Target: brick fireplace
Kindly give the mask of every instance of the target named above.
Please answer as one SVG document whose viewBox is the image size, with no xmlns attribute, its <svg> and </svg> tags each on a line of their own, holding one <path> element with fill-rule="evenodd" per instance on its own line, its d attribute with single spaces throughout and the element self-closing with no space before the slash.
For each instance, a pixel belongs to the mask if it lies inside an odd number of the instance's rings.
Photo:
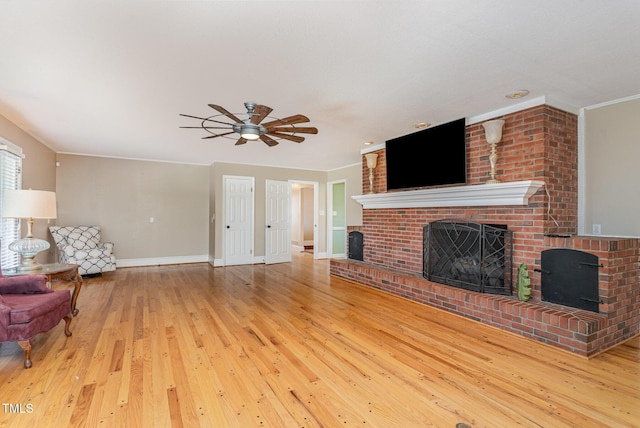
<svg viewBox="0 0 640 428">
<path fill-rule="evenodd" d="M 498 177 L 508 189 L 525 182 L 529 189 L 521 201 L 503 200 L 502 195 L 489 197 L 486 206 L 482 201 L 464 206 L 464 200 L 477 199 L 475 195 L 493 187 L 485 184 L 489 169 L 489 150 L 481 123 L 467 125 L 467 185 L 461 187 L 386 193 L 385 150 L 379 150 L 374 185 L 375 195 L 367 195 L 359 201 L 363 204 L 363 225 L 350 228 L 364 234 L 363 261 L 331 259 L 331 274 L 384 290 L 534 339 L 585 356 L 592 356 L 638 334 L 640 327 L 639 239 L 577 236 L 577 119 L 575 115 L 547 105 L 541 105 L 501 117 L 505 122 L 502 140 L 499 144 Z M 480 223 L 505 225 L 513 234 L 513 270 L 523 262 L 528 265 L 532 288 L 531 300 L 523 303 L 514 296 L 487 295 L 432 282 L 423 278 L 423 227 L 432 221 L 454 218 Z M 567 248 L 585 251 L 597 256 L 602 267 L 599 272 L 599 313 L 592 312 L 541 301 L 540 252 L 552 248 Z M 432 191 L 445 194 L 439 201 L 415 202 L 424 192 L 429 199 Z M 363 156 L 363 194 L 369 190 L 369 172 Z M 463 190 L 462 202 L 455 194 Z M 380 199 L 393 202 L 379 204 Z"/>
</svg>

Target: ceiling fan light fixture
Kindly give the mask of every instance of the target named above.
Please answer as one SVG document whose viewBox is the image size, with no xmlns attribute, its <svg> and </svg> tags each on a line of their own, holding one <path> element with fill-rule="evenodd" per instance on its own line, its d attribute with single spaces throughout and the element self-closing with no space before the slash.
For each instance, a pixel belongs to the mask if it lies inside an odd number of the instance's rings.
<svg viewBox="0 0 640 428">
<path fill-rule="evenodd" d="M 241 128 L 241 129 L 240 133 L 241 137 L 247 140 L 255 140 L 259 139 L 260 135 L 260 132 L 258 127 L 250 126 L 246 125 Z"/>
</svg>

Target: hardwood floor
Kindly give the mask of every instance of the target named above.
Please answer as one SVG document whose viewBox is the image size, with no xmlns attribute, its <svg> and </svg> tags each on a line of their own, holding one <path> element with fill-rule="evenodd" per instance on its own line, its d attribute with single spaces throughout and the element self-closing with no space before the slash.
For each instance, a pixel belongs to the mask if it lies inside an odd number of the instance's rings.
<svg viewBox="0 0 640 428">
<path fill-rule="evenodd" d="M 205 264 L 120 269 L 103 277 L 87 279 L 78 300 L 79 314 L 70 325 L 74 335 L 66 339 L 62 324 L 35 339 L 32 370 L 22 368 L 22 351 L 14 342 L 0 345 L 0 425 L 15 427 L 194 427 L 332 427 L 343 426 L 382 427 L 455 426 L 460 422 L 472 427 L 631 427 L 640 425 L 640 341 L 638 337 L 589 360 L 395 296 L 328 276 L 328 261 L 313 261 L 311 254 L 298 253 L 293 263 L 215 268 Z"/>
</svg>

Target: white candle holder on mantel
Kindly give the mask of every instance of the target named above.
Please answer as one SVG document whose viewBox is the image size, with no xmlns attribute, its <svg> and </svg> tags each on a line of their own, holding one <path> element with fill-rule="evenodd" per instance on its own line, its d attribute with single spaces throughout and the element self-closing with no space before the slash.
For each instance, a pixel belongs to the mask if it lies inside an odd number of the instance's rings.
<svg viewBox="0 0 640 428">
<path fill-rule="evenodd" d="M 501 119 L 497 119 L 495 120 L 487 121 L 482 124 L 485 130 L 485 136 L 487 143 L 491 146 L 491 150 L 489 158 L 490 164 L 490 179 L 485 183 L 490 184 L 501 183 L 496 177 L 496 166 L 498 157 L 496 150 L 496 146 L 502 138 L 502 131 L 505 121 Z"/>
</svg>

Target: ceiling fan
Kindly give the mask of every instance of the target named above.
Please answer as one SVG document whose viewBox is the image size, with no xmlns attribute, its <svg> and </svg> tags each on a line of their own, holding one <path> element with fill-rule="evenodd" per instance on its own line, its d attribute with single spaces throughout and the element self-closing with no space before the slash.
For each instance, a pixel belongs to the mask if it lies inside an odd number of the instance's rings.
<svg viewBox="0 0 640 428">
<path fill-rule="evenodd" d="M 296 134 L 317 134 L 318 130 L 314 127 L 301 127 L 296 125 L 310 121 L 306 116 L 299 114 L 280 119 L 268 116 L 274 110 L 269 107 L 249 102 L 244 102 L 247 118 L 243 120 L 237 116 L 246 114 L 234 114 L 219 105 L 209 104 L 207 105 L 219 113 L 212 116 L 202 117 L 180 114 L 182 116 L 197 119 L 202 121 L 200 126 L 183 126 L 179 128 L 201 128 L 211 134 L 202 139 L 209 139 L 218 137 L 233 138 L 227 136 L 231 134 L 239 134 L 239 138 L 234 145 L 242 145 L 248 141 L 260 139 L 270 147 L 279 144 L 280 138 L 300 143 L 304 141 L 304 137 Z M 274 119 L 265 123 L 260 123 L 267 118 Z"/>
</svg>

